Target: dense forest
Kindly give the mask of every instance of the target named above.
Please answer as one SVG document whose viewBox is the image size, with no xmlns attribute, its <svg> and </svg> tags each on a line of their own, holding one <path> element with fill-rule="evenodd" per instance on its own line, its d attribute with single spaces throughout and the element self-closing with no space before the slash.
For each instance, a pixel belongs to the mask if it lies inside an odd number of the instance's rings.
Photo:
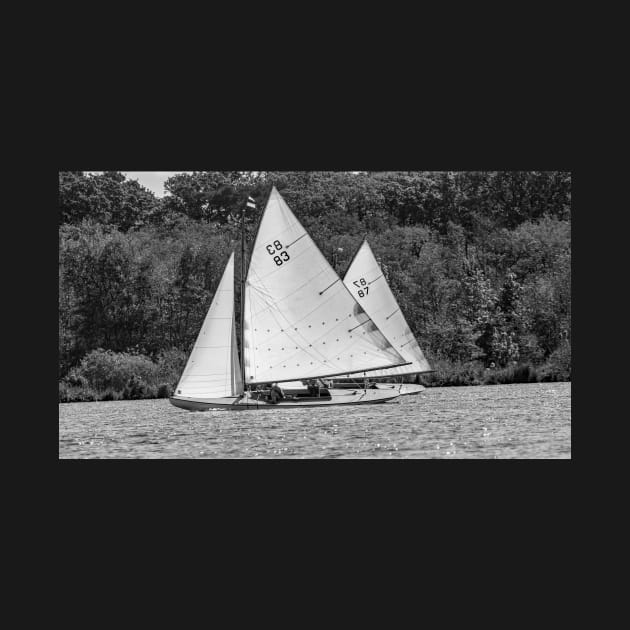
<svg viewBox="0 0 630 630">
<path fill-rule="evenodd" d="M 250 247 L 269 191 L 274 184 L 323 252 L 341 276 L 366 235 L 408 321 L 435 372 L 421 377 L 426 386 L 560 380 L 571 380 L 571 173 L 554 171 L 468 172 L 198 172 L 174 175 L 165 183 L 166 195 L 161 198 L 119 172 L 92 174 L 69 170 L 59 173 L 59 401 L 168 396 L 175 386 L 206 313 L 230 252 L 240 248 L 240 213 L 249 195 L 257 201 L 257 209 L 246 212 L 246 244 Z M 237 290 L 241 271 L 237 263 Z"/>
</svg>

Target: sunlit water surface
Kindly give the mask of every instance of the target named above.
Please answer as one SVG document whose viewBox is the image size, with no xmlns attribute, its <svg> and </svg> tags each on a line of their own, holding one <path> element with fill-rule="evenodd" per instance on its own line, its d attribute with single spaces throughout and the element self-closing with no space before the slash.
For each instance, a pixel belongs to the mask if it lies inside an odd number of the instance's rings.
<svg viewBox="0 0 630 630">
<path fill-rule="evenodd" d="M 430 388 L 417 395 L 405 396 L 389 403 L 361 406 L 229 412 L 220 410 L 189 412 L 173 407 L 166 399 L 59 404 L 59 458 L 483 458 L 571 458 L 571 383 L 542 383 L 469 387 Z"/>
</svg>

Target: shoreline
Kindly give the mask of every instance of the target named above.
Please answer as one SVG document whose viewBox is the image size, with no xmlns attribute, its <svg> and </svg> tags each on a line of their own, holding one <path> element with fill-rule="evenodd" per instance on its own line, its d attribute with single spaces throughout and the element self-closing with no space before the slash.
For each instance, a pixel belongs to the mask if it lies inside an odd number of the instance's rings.
<svg viewBox="0 0 630 630">
<path fill-rule="evenodd" d="M 453 383 L 449 384 L 439 384 L 425 385 L 427 390 L 435 388 L 452 388 L 475 387 L 480 387 L 502 385 L 516 385 L 531 384 L 554 383 L 571 383 L 571 379 L 554 379 L 556 380 L 534 381 L 517 381 L 506 383 L 481 383 L 457 384 Z M 127 398 L 122 397 L 115 398 L 109 397 L 91 398 L 90 394 L 86 394 L 86 398 L 82 399 L 66 400 L 59 400 L 57 404 L 70 404 L 100 402 L 121 402 L 135 400 L 154 400 L 167 399 L 168 397 L 162 396 L 158 396 Z"/>
</svg>

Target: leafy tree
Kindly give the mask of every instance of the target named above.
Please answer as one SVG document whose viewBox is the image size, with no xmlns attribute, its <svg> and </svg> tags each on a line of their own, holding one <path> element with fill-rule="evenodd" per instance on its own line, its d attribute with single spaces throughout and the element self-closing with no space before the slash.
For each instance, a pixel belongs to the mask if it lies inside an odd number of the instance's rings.
<svg viewBox="0 0 630 630">
<path fill-rule="evenodd" d="M 60 222 L 77 224 L 86 219 L 116 226 L 123 231 L 149 223 L 155 213 L 159 210 L 160 204 L 152 192 L 143 187 L 136 180 L 127 180 L 121 172 L 107 171 L 96 175 L 75 171 L 59 173 L 59 198 Z"/>
<path fill-rule="evenodd" d="M 551 374 L 565 373 L 570 359 L 571 311 L 571 174 L 562 172 L 268 172 L 217 171 L 175 175 L 166 182 L 167 195 L 162 200 L 116 171 L 92 175 L 71 171 L 59 173 L 59 341 L 60 377 L 66 376 L 87 354 L 99 348 L 121 354 L 141 353 L 157 363 L 170 353 L 177 358 L 160 384 L 172 385 L 173 371 L 190 349 L 209 306 L 231 250 L 240 251 L 240 217 L 248 195 L 257 200 L 257 209 L 245 212 L 246 246 L 251 247 L 262 210 L 272 185 L 276 186 L 326 257 L 342 274 L 366 234 L 409 325 L 429 358 L 441 364 L 479 362 L 501 366 L 519 360 L 547 366 Z M 240 309 L 240 268 L 236 265 L 236 309 Z M 477 368 L 465 369 L 472 380 Z"/>
</svg>

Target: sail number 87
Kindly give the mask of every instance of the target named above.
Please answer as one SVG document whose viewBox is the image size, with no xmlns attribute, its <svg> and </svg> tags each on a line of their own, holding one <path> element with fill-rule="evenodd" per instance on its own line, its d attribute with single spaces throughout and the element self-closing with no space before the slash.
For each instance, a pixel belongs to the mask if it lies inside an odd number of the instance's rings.
<svg viewBox="0 0 630 630">
<path fill-rule="evenodd" d="M 269 255 L 273 256 L 273 259 L 276 265 L 279 266 L 290 259 L 289 254 L 283 250 L 283 246 L 279 240 L 275 240 L 273 243 L 266 246 L 266 249 Z"/>
<path fill-rule="evenodd" d="M 369 290 L 369 286 L 364 278 L 360 278 L 359 280 L 353 282 L 354 285 L 360 289 L 357 292 L 358 296 L 362 298 L 368 294 Z"/>
</svg>

